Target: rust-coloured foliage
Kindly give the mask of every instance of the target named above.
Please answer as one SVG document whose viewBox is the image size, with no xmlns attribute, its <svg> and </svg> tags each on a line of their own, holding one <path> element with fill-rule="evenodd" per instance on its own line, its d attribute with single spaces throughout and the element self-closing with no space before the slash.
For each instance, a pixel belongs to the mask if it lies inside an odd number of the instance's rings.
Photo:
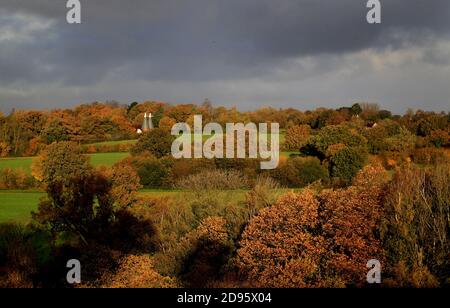
<svg viewBox="0 0 450 308">
<path fill-rule="evenodd" d="M 316 235 L 318 223 L 318 203 L 311 191 L 306 191 L 301 194 L 290 193 L 280 198 L 274 206 L 261 210 L 259 214 L 251 220 L 248 227 L 244 233 L 241 243 L 241 247 L 238 251 L 237 262 L 239 268 L 247 277 L 252 285 L 259 287 L 298 287 L 315 286 L 318 282 L 316 278 L 319 274 L 320 257 L 325 253 L 324 238 Z"/>
<path fill-rule="evenodd" d="M 107 274 L 102 277 L 100 287 L 107 288 L 167 288 L 176 287 L 176 281 L 169 277 L 162 276 L 154 270 L 152 258 L 146 255 L 128 255 L 122 259 L 115 273 L 111 274 Z"/>
<path fill-rule="evenodd" d="M 243 235 L 237 255 L 237 267 L 251 285 L 258 287 L 311 287 L 362 286 L 366 281 L 367 270 L 366 265 L 370 259 L 377 259 L 383 263 L 384 255 L 377 232 L 382 211 L 381 199 L 385 177 L 384 169 L 377 167 L 368 167 L 360 173 L 355 182 L 357 186 L 346 189 L 325 191 L 316 197 L 311 190 L 306 190 L 299 194 L 289 193 L 281 197 L 274 206 L 261 210 L 257 216 L 250 220 L 249 224 Z"/>
</svg>

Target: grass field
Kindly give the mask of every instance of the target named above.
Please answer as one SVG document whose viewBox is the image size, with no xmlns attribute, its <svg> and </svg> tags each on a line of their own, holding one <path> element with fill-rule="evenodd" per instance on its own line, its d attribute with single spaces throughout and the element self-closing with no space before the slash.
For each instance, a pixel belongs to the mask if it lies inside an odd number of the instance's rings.
<svg viewBox="0 0 450 308">
<path fill-rule="evenodd" d="M 16 169 L 22 168 L 25 172 L 30 173 L 31 173 L 30 167 L 32 162 L 32 157 L 19 157 L 17 158 L 0 158 L 0 170 L 3 169 L 7 168 Z"/>
<path fill-rule="evenodd" d="M 40 198 L 45 196 L 45 192 L 31 191 L 9 190 L 0 190 L 0 223 L 12 222 L 21 223 L 26 223 L 30 221 L 31 217 L 31 212 L 37 210 L 38 203 Z M 143 190 L 139 193 L 144 196 L 151 197 L 170 196 L 174 196 L 180 193 L 180 191 L 172 190 Z"/>
<path fill-rule="evenodd" d="M 89 155 L 91 159 L 91 163 L 95 166 L 111 166 L 129 156 L 129 153 L 97 153 L 95 154 L 89 154 Z"/>
<path fill-rule="evenodd" d="M 87 154 L 91 159 L 91 163 L 95 166 L 112 166 L 117 162 L 129 156 L 129 153 L 97 153 L 95 154 Z M 0 158 L 0 169 L 10 168 L 15 169 L 21 168 L 30 175 L 31 171 L 30 167 L 33 159 L 32 157 L 31 157 L 22 157 L 18 158 Z"/>
<path fill-rule="evenodd" d="M 99 146 L 106 145 L 106 146 L 111 145 L 109 146 L 124 144 L 134 144 L 138 141 L 136 140 L 122 140 L 120 141 L 107 141 L 94 143 L 84 144 L 84 146 L 91 146 L 91 145 L 95 146 Z"/>
<path fill-rule="evenodd" d="M 0 191 L 0 223 L 11 222 L 22 223 L 26 223 L 30 221 L 31 217 L 31 212 L 36 210 L 40 198 L 44 196 L 45 194 L 41 192 L 29 191 Z"/>
<path fill-rule="evenodd" d="M 91 163 L 95 166 L 105 166 L 109 167 L 129 156 L 129 153 L 97 153 L 88 155 L 91 159 Z M 17 169 L 22 168 L 26 173 L 31 174 L 31 169 L 32 157 L 22 157 L 18 158 L 0 158 L 0 170 L 7 168 Z M 299 154 L 296 152 L 281 152 L 280 156 L 288 158 L 292 154 Z"/>
</svg>

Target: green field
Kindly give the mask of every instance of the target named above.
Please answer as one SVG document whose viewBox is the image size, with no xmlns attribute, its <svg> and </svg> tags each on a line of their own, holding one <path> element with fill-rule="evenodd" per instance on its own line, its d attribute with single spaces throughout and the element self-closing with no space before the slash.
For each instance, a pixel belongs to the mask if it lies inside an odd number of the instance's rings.
<svg viewBox="0 0 450 308">
<path fill-rule="evenodd" d="M 20 157 L 16 158 L 0 158 L 0 170 L 3 169 L 7 168 L 16 169 L 22 168 L 26 173 L 30 174 L 31 172 L 30 168 L 31 166 L 32 161 L 33 157 Z"/>
<path fill-rule="evenodd" d="M 97 153 L 88 155 L 91 159 L 91 163 L 95 166 L 105 166 L 109 167 L 129 156 L 129 153 Z M 7 168 L 17 169 L 21 168 L 30 175 L 31 171 L 30 167 L 32 162 L 33 157 L 22 157 L 18 158 L 0 158 L 0 170 Z M 281 156 L 286 158 L 293 154 L 299 154 L 296 152 L 281 152 Z"/>
<path fill-rule="evenodd" d="M 91 163 L 95 166 L 111 166 L 129 156 L 129 153 L 97 153 L 88 155 L 91 159 Z M 30 167 L 33 159 L 32 157 L 31 157 L 22 157 L 18 158 L 0 158 L 0 169 L 10 168 L 15 169 L 21 168 L 30 175 L 31 171 Z"/>
<path fill-rule="evenodd" d="M 37 210 L 38 203 L 40 198 L 45 196 L 45 192 L 31 191 L 9 190 L 0 190 L 0 223 L 10 222 L 23 223 L 28 223 L 31 219 L 31 212 Z M 180 191 L 174 190 L 142 190 L 140 194 L 147 197 L 174 196 L 180 193 Z"/>
<path fill-rule="evenodd" d="M 31 212 L 36 210 L 40 198 L 44 196 L 45 194 L 41 192 L 29 191 L 0 191 L 0 223 L 11 222 L 22 223 L 26 223 L 30 221 L 31 217 Z"/>
<path fill-rule="evenodd" d="M 94 154 L 89 154 L 91 161 L 91 163 L 95 166 L 107 166 L 107 167 L 111 166 L 129 156 L 129 153 L 98 153 Z"/>
<path fill-rule="evenodd" d="M 125 144 L 134 144 L 138 141 L 136 140 L 122 140 L 120 141 L 108 141 L 100 142 L 85 144 L 82 146 L 101 146 L 105 145 L 106 146 L 111 146 Z"/>
</svg>

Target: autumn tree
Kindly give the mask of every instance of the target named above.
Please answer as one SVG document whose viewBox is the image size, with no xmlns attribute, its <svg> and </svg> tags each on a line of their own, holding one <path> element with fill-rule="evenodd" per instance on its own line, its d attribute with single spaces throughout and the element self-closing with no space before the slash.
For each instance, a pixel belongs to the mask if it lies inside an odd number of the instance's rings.
<svg viewBox="0 0 450 308">
<path fill-rule="evenodd" d="M 41 135 L 43 139 L 46 144 L 50 144 L 54 142 L 59 142 L 66 141 L 70 140 L 70 133 L 69 129 L 60 119 L 56 118 L 49 122 L 42 132 Z"/>
<path fill-rule="evenodd" d="M 352 116 L 353 115 L 357 115 L 361 114 L 362 110 L 363 111 L 359 103 L 354 103 L 356 104 L 353 104 L 351 108 L 350 108 Z"/>
<path fill-rule="evenodd" d="M 109 178 L 112 184 L 110 193 L 116 205 L 120 208 L 127 208 L 133 205 L 138 199 L 138 190 L 143 187 L 140 183 L 140 179 L 138 174 L 132 166 L 128 164 L 124 163 L 118 163 L 112 167 L 110 171 Z"/>
<path fill-rule="evenodd" d="M 362 136 L 354 129 L 352 129 L 344 125 L 336 125 L 334 126 L 327 126 L 320 130 L 318 134 L 310 138 L 307 144 L 301 148 L 301 152 L 307 155 L 316 156 L 322 160 L 326 158 L 326 153 L 329 146 L 336 144 L 343 144 L 348 147 L 356 147 L 360 146 L 365 147 L 368 141 Z"/>
<path fill-rule="evenodd" d="M 311 191 L 307 190 L 300 194 L 290 193 L 281 197 L 275 205 L 261 210 L 258 215 L 251 219 L 248 226 L 244 232 L 240 244 L 241 248 L 237 251 L 237 265 L 241 274 L 255 287 L 291 287 L 295 288 L 302 287 L 314 287 L 320 285 L 320 270 L 321 256 L 325 253 L 324 238 L 318 234 L 318 212 L 319 204 Z"/>
<path fill-rule="evenodd" d="M 449 235 L 450 225 L 448 218 L 450 214 L 450 190 L 448 184 L 450 180 L 450 168 L 448 162 L 425 169 L 421 169 L 411 166 L 400 169 L 395 173 L 392 181 L 388 187 L 385 199 L 386 214 L 383 225 L 382 234 L 384 244 L 389 253 L 389 265 L 392 272 L 391 279 L 395 286 L 423 287 L 436 286 L 436 279 L 443 284 L 448 283 L 448 276 L 450 268 L 450 262 L 448 257 L 450 253 Z"/>
<path fill-rule="evenodd" d="M 284 147 L 285 150 L 290 151 L 298 151 L 307 141 L 310 135 L 310 129 L 309 125 L 299 125 L 288 129 L 285 136 Z"/>
<path fill-rule="evenodd" d="M 367 262 L 372 259 L 377 259 L 384 265 L 384 251 L 377 231 L 380 225 L 383 212 L 382 199 L 386 173 L 382 167 L 370 166 L 361 171 L 354 186 L 345 189 L 324 191 L 319 197 L 321 206 L 320 211 L 320 222 L 322 227 L 321 231 L 326 240 L 326 254 L 327 264 L 324 270 L 328 277 L 334 277 L 346 286 L 355 286 L 360 287 L 366 285 Z"/>
<path fill-rule="evenodd" d="M 50 144 L 35 163 L 35 173 L 45 186 L 47 197 L 39 203 L 38 211 L 33 214 L 33 218 L 43 224 L 49 226 L 54 235 L 63 232 L 71 235 L 85 243 L 91 237 L 103 231 L 108 225 L 112 215 L 112 205 L 108 197 L 109 187 L 107 180 L 95 172 L 89 162 L 89 158 L 82 154 L 82 149 L 76 144 L 68 142 Z"/>
<path fill-rule="evenodd" d="M 5 142 L 0 141 L 0 157 L 7 157 L 9 154 L 11 150 L 10 146 Z"/>
<path fill-rule="evenodd" d="M 159 128 L 167 131 L 171 131 L 172 127 L 176 124 L 176 121 L 173 119 L 169 117 L 165 116 L 164 118 L 163 116 L 159 122 Z"/>
<path fill-rule="evenodd" d="M 249 223 L 242 236 L 236 260 L 240 274 L 247 278 L 255 287 L 326 287 L 363 286 L 366 282 L 366 265 L 368 260 L 377 259 L 384 263 L 384 251 L 377 231 L 379 226 L 382 213 L 382 199 L 386 177 L 386 173 L 381 166 L 368 166 L 356 177 L 355 186 L 346 189 L 325 191 L 316 197 L 312 191 L 306 190 L 299 194 L 289 193 L 281 197 L 275 205 L 261 210 Z"/>
<path fill-rule="evenodd" d="M 416 136 L 411 133 L 410 131 L 403 127 L 401 127 L 398 133 L 386 139 L 387 150 L 399 154 L 410 154 L 414 148 L 415 146 Z"/>
</svg>

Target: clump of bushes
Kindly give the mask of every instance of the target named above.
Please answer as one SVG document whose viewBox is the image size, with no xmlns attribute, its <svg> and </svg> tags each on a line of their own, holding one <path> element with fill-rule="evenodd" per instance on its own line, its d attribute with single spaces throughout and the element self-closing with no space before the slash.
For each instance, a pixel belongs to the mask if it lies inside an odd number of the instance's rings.
<svg viewBox="0 0 450 308">
<path fill-rule="evenodd" d="M 173 186 L 181 179 L 186 177 L 190 175 L 196 174 L 205 170 L 212 170 L 216 169 L 215 160 L 205 159 L 183 159 L 173 160 L 170 166 L 170 170 L 168 176 L 166 177 L 166 181 L 169 186 Z"/>
<path fill-rule="evenodd" d="M 49 258 L 50 253 L 47 244 L 41 245 L 49 240 L 42 232 L 37 232 L 26 226 L 15 224 L 0 224 L 0 288 L 30 288 L 35 286 L 34 281 L 41 265 Z"/>
<path fill-rule="evenodd" d="M 155 255 L 155 265 L 157 269 L 165 275 L 175 276 L 179 277 L 180 284 L 185 287 L 198 288 L 207 287 L 220 276 L 221 270 L 226 264 L 231 253 L 233 245 L 226 227 L 226 220 L 221 217 L 208 217 L 203 220 L 198 227 L 186 234 L 173 249 L 169 250 L 162 254 Z"/>
<path fill-rule="evenodd" d="M 140 183 L 146 188 L 161 188 L 167 186 L 165 180 L 169 173 L 170 168 L 165 160 L 159 159 L 151 155 L 147 155 L 139 157 L 134 157 L 131 161 L 132 166 L 134 167 L 140 179 Z"/>
<path fill-rule="evenodd" d="M 366 148 L 358 147 L 345 147 L 339 151 L 330 159 L 329 166 L 330 176 L 337 179 L 344 184 L 348 185 L 356 175 L 362 168 L 367 160 L 368 154 Z"/>
<path fill-rule="evenodd" d="M 215 170 L 206 170 L 196 174 L 190 175 L 184 178 L 179 180 L 175 185 L 176 188 L 180 189 L 196 191 L 213 190 L 234 190 L 248 188 L 248 180 L 241 172 L 233 170 L 225 170 L 217 169 Z"/>
<path fill-rule="evenodd" d="M 98 153 L 111 153 L 124 152 L 122 153 L 130 152 L 134 145 L 131 143 L 121 143 L 117 144 L 109 144 L 89 145 L 85 146 L 84 149 L 85 153 L 89 154 Z"/>
<path fill-rule="evenodd" d="M 22 190 L 29 189 L 38 188 L 39 184 L 31 175 L 28 175 L 22 168 L 16 169 L 9 168 L 5 168 L 0 170 L 0 189 L 13 189 Z"/>
<path fill-rule="evenodd" d="M 327 169 L 323 166 L 318 158 L 312 157 L 298 157 L 288 160 L 276 169 L 271 172 L 271 176 L 275 179 L 281 184 L 288 187 L 297 188 L 305 187 L 306 186 L 317 181 L 324 180 L 328 180 L 328 174 Z"/>
<path fill-rule="evenodd" d="M 419 148 L 414 150 L 412 154 L 412 158 L 414 162 L 414 163 L 424 165 L 436 164 L 444 160 L 445 155 L 446 155 L 444 151 L 437 149 L 433 147 L 428 147 L 426 148 Z"/>
<path fill-rule="evenodd" d="M 165 277 L 159 274 L 154 268 L 153 259 L 147 255 L 125 255 L 119 262 L 117 269 L 114 273 L 107 273 L 100 278 L 99 280 L 92 284 L 92 287 L 111 288 L 173 288 L 177 286 L 175 278 Z"/>
</svg>

